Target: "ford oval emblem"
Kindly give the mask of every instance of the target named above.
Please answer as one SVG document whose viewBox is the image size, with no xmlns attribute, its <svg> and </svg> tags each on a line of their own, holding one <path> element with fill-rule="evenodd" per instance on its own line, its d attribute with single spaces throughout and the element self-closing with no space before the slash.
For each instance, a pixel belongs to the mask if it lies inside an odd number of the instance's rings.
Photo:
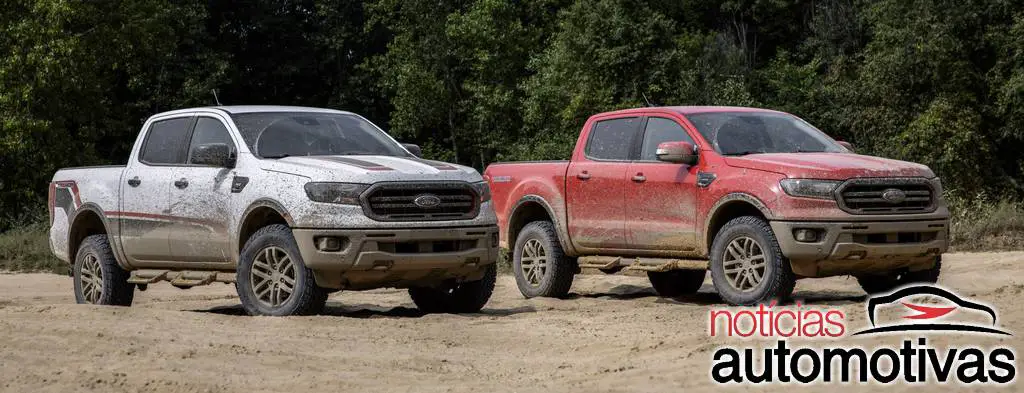
<svg viewBox="0 0 1024 393">
<path fill-rule="evenodd" d="M 904 202 L 906 198 L 906 193 L 899 189 L 891 188 L 883 191 L 881 197 L 886 201 L 892 204 L 898 204 Z"/>
<path fill-rule="evenodd" d="M 437 196 L 433 194 L 422 194 L 417 196 L 416 196 L 413 202 L 416 206 L 423 208 L 433 208 L 439 206 L 441 203 L 441 199 Z"/>
</svg>

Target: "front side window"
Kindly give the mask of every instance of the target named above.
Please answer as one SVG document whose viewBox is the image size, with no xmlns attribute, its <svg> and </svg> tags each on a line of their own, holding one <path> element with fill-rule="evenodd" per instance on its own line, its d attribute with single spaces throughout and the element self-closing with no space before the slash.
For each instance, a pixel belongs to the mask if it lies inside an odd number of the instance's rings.
<svg viewBox="0 0 1024 393">
<path fill-rule="evenodd" d="M 141 161 L 148 164 L 184 164 L 186 157 L 186 145 L 188 141 L 189 126 L 192 120 L 191 116 L 158 121 L 152 124 L 146 137 L 140 157 Z"/>
<path fill-rule="evenodd" d="M 193 157 L 193 153 L 196 147 L 201 145 L 218 143 L 227 145 L 231 151 L 234 151 L 234 144 L 227 129 L 222 122 L 216 119 L 207 117 L 198 117 L 193 134 L 191 138 L 191 143 L 189 149 L 189 163 L 192 163 Z"/>
<path fill-rule="evenodd" d="M 715 112 L 686 115 L 690 121 L 720 155 L 738 155 L 770 153 L 846 152 L 846 150 L 825 134 L 808 123 L 794 116 L 780 113 L 752 112 Z"/>
<path fill-rule="evenodd" d="M 665 118 L 655 117 L 650 117 L 646 124 L 641 152 L 640 160 L 645 161 L 657 161 L 657 157 L 656 153 L 658 145 L 665 142 L 688 142 L 692 144 L 694 142 L 681 126 L 673 120 Z"/>
<path fill-rule="evenodd" d="M 600 160 L 629 160 L 634 136 L 638 127 L 639 118 L 633 117 L 598 121 L 594 126 L 589 136 L 586 151 L 587 157 Z"/>
<path fill-rule="evenodd" d="M 351 155 L 377 155 L 407 157 L 408 153 L 381 130 L 359 116 L 348 114 L 308 112 L 258 112 L 238 114 L 232 116 L 246 144 L 255 155 L 262 158 L 281 158 L 291 156 Z"/>
</svg>

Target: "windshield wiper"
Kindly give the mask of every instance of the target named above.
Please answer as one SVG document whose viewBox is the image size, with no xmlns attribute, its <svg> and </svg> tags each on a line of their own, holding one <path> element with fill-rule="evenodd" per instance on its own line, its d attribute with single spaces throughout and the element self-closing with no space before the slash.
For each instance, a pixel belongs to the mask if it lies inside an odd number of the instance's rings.
<svg viewBox="0 0 1024 393">
<path fill-rule="evenodd" d="M 262 158 L 269 159 L 277 159 L 289 157 L 291 156 L 291 154 L 283 153 L 282 154 L 272 155 L 268 155 L 262 156 Z"/>
<path fill-rule="evenodd" d="M 742 156 L 752 154 L 764 154 L 764 152 L 762 151 L 754 151 L 750 150 L 750 151 L 735 152 L 723 154 L 723 155 L 728 156 Z"/>
</svg>

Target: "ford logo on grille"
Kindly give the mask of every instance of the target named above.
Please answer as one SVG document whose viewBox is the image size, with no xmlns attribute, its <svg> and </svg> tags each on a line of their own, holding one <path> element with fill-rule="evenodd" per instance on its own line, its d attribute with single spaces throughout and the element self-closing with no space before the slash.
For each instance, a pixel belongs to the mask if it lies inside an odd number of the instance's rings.
<svg viewBox="0 0 1024 393">
<path fill-rule="evenodd" d="M 886 201 L 892 204 L 898 204 L 904 202 L 906 198 L 906 193 L 899 189 L 891 188 L 883 191 L 881 197 Z"/>
<path fill-rule="evenodd" d="M 433 208 L 439 206 L 441 203 L 441 199 L 437 196 L 433 194 L 422 194 L 417 196 L 416 196 L 413 202 L 416 206 L 423 208 Z"/>
</svg>

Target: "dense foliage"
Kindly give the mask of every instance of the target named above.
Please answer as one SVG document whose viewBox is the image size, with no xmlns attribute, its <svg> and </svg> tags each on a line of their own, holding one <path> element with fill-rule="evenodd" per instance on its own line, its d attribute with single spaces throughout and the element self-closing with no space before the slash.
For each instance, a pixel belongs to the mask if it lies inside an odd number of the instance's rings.
<svg viewBox="0 0 1024 393">
<path fill-rule="evenodd" d="M 127 0 L 94 1 L 8 0 L 0 14 L 0 231 L 43 212 L 47 180 L 58 167 L 123 162 L 144 119 L 157 111 L 213 104 L 213 88 L 225 104 L 282 104 L 334 107 L 362 113 L 403 140 L 422 144 L 428 155 L 481 168 L 494 160 L 566 158 L 583 119 L 594 112 L 643 105 L 739 105 L 775 108 L 799 115 L 837 138 L 853 142 L 862 152 L 927 163 L 942 176 L 946 185 L 957 193 L 1018 196 L 1024 193 L 1024 55 L 1024 4 L 1016 0 L 648 0 L 490 0 L 424 1 L 392 0 L 256 1 L 252 2 Z"/>
</svg>

